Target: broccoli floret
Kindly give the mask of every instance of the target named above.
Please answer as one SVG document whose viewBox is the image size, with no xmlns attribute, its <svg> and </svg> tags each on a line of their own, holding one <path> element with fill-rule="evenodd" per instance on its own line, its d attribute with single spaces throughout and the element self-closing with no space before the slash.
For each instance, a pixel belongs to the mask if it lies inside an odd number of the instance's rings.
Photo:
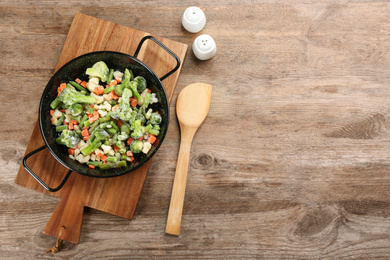
<svg viewBox="0 0 390 260">
<path fill-rule="evenodd" d="M 77 116 L 81 114 L 82 110 L 83 110 L 82 105 L 81 105 L 77 103 L 70 106 L 70 114 L 73 116 Z"/>
<path fill-rule="evenodd" d="M 150 123 L 155 125 L 156 124 L 160 124 L 162 120 L 162 118 L 160 114 L 156 113 L 152 113 L 149 120 Z"/>
<path fill-rule="evenodd" d="M 96 63 L 90 68 L 87 68 L 86 73 L 86 74 L 90 76 L 99 77 L 102 82 L 106 82 L 108 78 L 109 74 L 109 69 L 107 65 L 102 61 L 100 61 Z"/>
<path fill-rule="evenodd" d="M 56 142 L 60 144 L 65 145 L 70 148 L 73 148 L 79 143 L 80 139 L 79 135 L 74 131 L 68 130 L 64 130 L 61 134 L 56 140 Z"/>
<path fill-rule="evenodd" d="M 140 153 L 142 151 L 143 147 L 143 142 L 139 140 L 133 140 L 131 144 L 130 143 L 130 148 L 133 153 Z"/>
<path fill-rule="evenodd" d="M 91 96 L 87 96 L 82 94 L 76 90 L 70 87 L 66 87 L 66 88 L 62 90 L 60 95 L 59 97 L 61 101 L 62 102 L 66 105 L 70 106 L 77 103 L 88 104 L 92 104 L 96 102 L 95 98 L 94 98 Z"/>
<path fill-rule="evenodd" d="M 118 108 L 114 111 L 111 113 L 111 117 L 115 119 L 120 119 L 124 121 L 128 121 L 131 119 L 132 111 L 130 107 L 130 103 L 129 101 L 132 94 L 130 89 L 125 88 L 123 92 L 121 103 L 120 103 Z"/>
<path fill-rule="evenodd" d="M 138 76 L 134 78 L 134 81 L 137 82 L 137 90 L 138 92 L 142 92 L 146 89 L 147 85 L 146 79 L 145 78 L 141 76 Z"/>
<path fill-rule="evenodd" d="M 133 124 L 132 125 L 133 133 L 132 131 L 131 136 L 133 139 L 137 139 L 141 137 L 145 132 L 145 127 L 141 125 L 141 120 L 135 120 Z"/>
</svg>

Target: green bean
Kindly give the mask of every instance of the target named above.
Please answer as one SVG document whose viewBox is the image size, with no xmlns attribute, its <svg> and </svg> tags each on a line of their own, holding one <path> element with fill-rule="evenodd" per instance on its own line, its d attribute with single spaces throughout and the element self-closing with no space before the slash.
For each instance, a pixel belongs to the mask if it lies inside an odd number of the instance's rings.
<svg viewBox="0 0 390 260">
<path fill-rule="evenodd" d="M 83 138 L 81 131 L 82 132 L 81 130 L 77 130 L 76 133 L 81 137 L 79 138 Z"/>
<path fill-rule="evenodd" d="M 119 132 L 119 128 L 118 127 L 114 121 L 111 121 L 111 125 L 113 129 L 114 129 L 118 132 Z"/>
<path fill-rule="evenodd" d="M 103 165 L 103 162 L 101 161 L 90 161 L 85 164 L 90 165 L 97 167 L 99 167 Z"/>
<path fill-rule="evenodd" d="M 106 161 L 109 162 L 118 162 L 118 158 L 114 156 L 110 156 L 106 158 Z"/>
<path fill-rule="evenodd" d="M 120 161 L 116 163 L 116 166 L 119 167 L 126 167 L 127 165 L 126 161 Z"/>
<path fill-rule="evenodd" d="M 116 134 L 117 132 L 115 129 L 111 128 L 106 128 L 105 130 L 112 136 Z"/>
<path fill-rule="evenodd" d="M 102 123 L 98 126 L 103 129 L 107 127 L 107 126 L 111 124 L 109 122 L 106 122 Z"/>
<path fill-rule="evenodd" d="M 94 109 L 91 108 L 90 105 L 86 105 L 85 108 L 89 113 L 93 114 L 94 113 Z"/>
<path fill-rule="evenodd" d="M 128 156 L 123 154 L 121 157 L 122 160 L 131 161 L 131 157 Z"/>
<path fill-rule="evenodd" d="M 57 108 L 58 106 L 61 102 L 60 98 L 58 97 L 57 97 L 51 102 L 50 107 L 53 109 Z"/>
<path fill-rule="evenodd" d="M 89 130 L 91 132 L 99 125 L 99 121 L 97 120 L 94 122 L 93 122 Z"/>
<path fill-rule="evenodd" d="M 55 125 L 59 126 L 62 125 L 63 122 L 65 118 L 65 114 L 61 114 L 63 115 L 57 120 L 57 124 Z"/>
<path fill-rule="evenodd" d="M 118 104 L 118 102 L 114 100 L 109 100 L 108 103 L 112 106 L 114 106 Z"/>
<path fill-rule="evenodd" d="M 100 166 L 99 166 L 101 170 L 105 170 L 117 167 L 117 165 L 118 164 L 109 162 L 104 164 Z"/>
<path fill-rule="evenodd" d="M 91 121 L 87 120 L 85 121 L 84 122 L 84 127 L 86 127 L 92 124 L 89 122 Z"/>
<path fill-rule="evenodd" d="M 110 69 L 109 72 L 107 79 L 107 83 L 110 83 L 113 79 L 114 77 L 113 72 L 114 74 L 114 69 Z"/>
<path fill-rule="evenodd" d="M 68 127 L 67 125 L 60 125 L 62 126 L 57 126 L 56 129 L 57 132 L 61 132 L 69 128 Z"/>
<path fill-rule="evenodd" d="M 111 113 L 107 113 L 107 115 L 105 117 L 99 118 L 99 122 L 101 123 L 109 121 L 111 118 Z"/>
<path fill-rule="evenodd" d="M 111 86 L 104 89 L 104 93 L 107 94 L 115 90 L 115 85 L 111 85 Z"/>
<path fill-rule="evenodd" d="M 88 117 L 85 113 L 84 115 L 81 119 L 79 123 L 79 126 L 82 127 L 83 127 L 85 122 L 88 121 Z"/>
<path fill-rule="evenodd" d="M 81 91 L 86 91 L 86 88 L 83 87 L 77 83 L 73 81 L 70 81 L 69 83 L 76 88 Z"/>
<path fill-rule="evenodd" d="M 80 125 L 81 120 L 81 116 L 80 115 L 78 116 L 71 116 L 71 120 L 72 119 L 76 121 L 79 122 Z"/>
</svg>

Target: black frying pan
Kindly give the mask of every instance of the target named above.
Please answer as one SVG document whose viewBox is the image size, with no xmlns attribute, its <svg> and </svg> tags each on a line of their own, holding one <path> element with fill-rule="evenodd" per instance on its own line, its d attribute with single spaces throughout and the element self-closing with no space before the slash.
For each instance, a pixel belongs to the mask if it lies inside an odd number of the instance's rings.
<svg viewBox="0 0 390 260">
<path fill-rule="evenodd" d="M 105 178 L 123 175 L 135 170 L 144 164 L 155 154 L 162 143 L 167 131 L 169 122 L 169 104 L 166 92 L 161 81 L 168 77 L 178 69 L 180 65 L 180 60 L 175 54 L 155 38 L 151 36 L 146 36 L 140 42 L 134 56 L 128 55 L 123 53 L 110 51 L 103 51 L 88 53 L 71 60 L 58 70 L 52 77 L 45 88 L 40 102 L 39 111 L 39 121 L 40 129 L 45 145 L 26 155 L 23 160 L 23 164 L 26 170 L 47 190 L 53 192 L 60 190 L 67 180 L 72 172 L 75 172 L 87 176 Z M 98 61 L 104 61 L 110 69 L 123 71 L 127 68 L 133 71 L 135 76 L 143 76 L 147 82 L 147 86 L 157 97 L 160 102 L 149 105 L 155 111 L 159 111 L 162 117 L 161 129 L 158 138 L 159 142 L 153 146 L 147 155 L 140 153 L 134 155 L 135 159 L 135 163 L 128 163 L 128 167 L 117 168 L 105 170 L 101 170 L 97 167 L 94 169 L 89 168 L 86 164 L 81 164 L 77 161 L 69 158 L 67 146 L 59 145 L 55 141 L 59 134 L 55 131 L 55 127 L 51 124 L 50 117 L 50 104 L 55 98 L 57 94 L 57 89 L 62 82 L 68 82 L 77 78 L 84 79 L 89 79 L 85 73 L 86 69 L 90 67 Z M 45 183 L 28 167 L 26 162 L 29 157 L 47 147 L 51 154 L 64 166 L 70 170 L 57 188 L 51 188 Z M 176 59 L 177 63 L 176 67 L 165 75 L 160 78 L 145 64 L 136 58 L 145 40 L 151 39 Z"/>
</svg>

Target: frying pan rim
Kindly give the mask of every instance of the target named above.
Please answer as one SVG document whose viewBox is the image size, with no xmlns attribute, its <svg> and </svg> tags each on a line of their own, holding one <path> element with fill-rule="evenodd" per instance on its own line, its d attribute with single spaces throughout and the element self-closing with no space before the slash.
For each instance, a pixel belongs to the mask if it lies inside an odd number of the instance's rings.
<svg viewBox="0 0 390 260">
<path fill-rule="evenodd" d="M 143 62 L 137 58 L 131 55 L 116 51 L 112 51 L 104 50 L 102 51 L 96 51 L 83 54 L 74 58 L 66 63 L 57 70 L 52 76 L 48 82 L 42 94 L 39 106 L 39 123 L 41 135 L 48 149 L 55 159 L 62 165 L 68 169 L 76 173 L 80 174 L 84 176 L 95 178 L 109 178 L 121 176 L 132 172 L 141 167 L 145 164 L 151 159 L 161 146 L 166 135 L 168 130 L 170 118 L 170 113 L 169 100 L 165 88 L 160 79 L 152 69 L 147 65 Z M 166 101 L 166 111 L 167 123 L 165 129 L 161 138 L 155 149 L 150 153 L 144 161 L 140 163 L 136 166 L 122 173 L 114 175 L 93 175 L 79 171 L 75 169 L 70 166 L 59 157 L 52 149 L 44 133 L 43 128 L 44 128 L 43 124 L 42 113 L 44 102 L 45 93 L 52 88 L 52 84 L 50 84 L 55 77 L 59 73 L 72 63 L 87 56 L 95 55 L 97 54 L 113 54 L 122 55 L 131 59 L 137 62 L 149 71 L 157 80 L 164 94 L 164 98 Z M 110 172 L 112 169 L 102 171 L 98 171 L 103 173 Z M 51 124 L 50 127 L 54 127 Z"/>
</svg>

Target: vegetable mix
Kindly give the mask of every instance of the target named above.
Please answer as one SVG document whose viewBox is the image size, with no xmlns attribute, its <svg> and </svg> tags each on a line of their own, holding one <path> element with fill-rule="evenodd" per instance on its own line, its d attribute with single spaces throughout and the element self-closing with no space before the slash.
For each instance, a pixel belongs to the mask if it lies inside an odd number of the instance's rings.
<svg viewBox="0 0 390 260">
<path fill-rule="evenodd" d="M 146 80 L 141 76 L 134 77 L 133 71 L 126 69 L 121 71 L 110 69 L 103 61 L 99 61 L 85 71 L 89 78 L 88 82 L 77 79 L 73 81 L 61 83 L 58 89 L 58 95 L 51 103 L 51 123 L 55 126 L 58 133 L 57 143 L 68 147 L 69 157 L 82 163 L 86 163 L 91 168 L 98 167 L 102 170 L 119 167 L 126 167 L 128 163 L 135 163 L 134 154 L 143 153 L 147 155 L 153 144 L 157 142 L 157 136 L 159 135 L 162 118 L 158 111 L 154 111 L 149 105 L 158 102 L 157 96 L 148 89 Z"/>
</svg>

